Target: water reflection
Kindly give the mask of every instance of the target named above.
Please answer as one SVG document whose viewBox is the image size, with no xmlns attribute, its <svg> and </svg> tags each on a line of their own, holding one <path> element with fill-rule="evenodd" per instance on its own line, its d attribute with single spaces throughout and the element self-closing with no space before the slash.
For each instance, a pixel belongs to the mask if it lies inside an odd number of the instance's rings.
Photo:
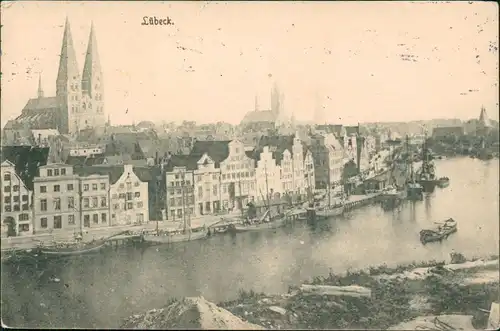
<svg viewBox="0 0 500 331">
<path fill-rule="evenodd" d="M 498 195 L 498 159 L 486 163 L 467 158 L 435 162 L 439 172 L 451 179 L 449 188 L 438 189 L 423 201 L 404 202 L 399 211 L 384 212 L 379 205 L 348 212 L 343 218 L 318 223 L 315 227 L 298 222 L 293 226 L 276 230 L 215 236 L 205 240 L 171 246 L 159 246 L 142 249 L 127 249 L 109 250 L 105 254 L 67 260 L 63 263 L 54 262 L 38 268 L 26 267 L 16 270 L 11 267 L 2 268 L 2 299 L 8 303 L 2 305 L 4 321 L 11 325 L 22 326 L 27 323 L 35 327 L 51 326 L 64 327 L 116 327 L 122 318 L 143 310 L 162 306 L 168 297 L 199 295 L 216 302 L 234 298 L 240 289 L 277 293 L 286 292 L 289 285 L 298 285 L 302 280 L 331 272 L 337 272 L 385 263 L 390 265 L 418 260 L 445 259 L 453 249 L 468 256 L 498 253 L 499 248 Z M 459 222 L 459 231 L 442 243 L 421 245 L 417 234 L 421 229 L 451 216 Z M 62 280 L 60 284 L 51 284 L 47 277 L 55 275 Z M 47 311 L 40 303 L 50 307 L 50 316 L 45 315 Z M 45 272 L 36 282 L 38 272 Z M 20 315 L 18 311 L 25 311 L 28 315 Z"/>
</svg>

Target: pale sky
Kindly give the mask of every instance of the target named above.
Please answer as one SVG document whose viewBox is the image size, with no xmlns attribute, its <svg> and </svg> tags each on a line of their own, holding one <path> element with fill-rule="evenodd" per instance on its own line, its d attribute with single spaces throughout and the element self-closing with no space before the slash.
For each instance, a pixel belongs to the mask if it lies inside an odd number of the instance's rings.
<svg viewBox="0 0 500 331">
<path fill-rule="evenodd" d="M 2 79 L 1 120 L 3 125 L 20 114 L 28 99 L 36 97 L 39 71 L 41 72 L 45 96 L 54 96 L 65 17 L 69 18 L 79 67 L 82 72 L 91 21 L 94 22 L 104 80 L 105 113 L 110 115 L 113 124 L 126 124 L 143 120 L 166 121 L 194 120 L 201 123 L 220 121 L 238 123 L 246 112 L 253 110 L 256 94 L 262 110 L 270 107 L 270 89 L 275 80 L 285 95 L 285 111 L 300 120 L 314 120 L 315 109 L 323 108 L 326 122 L 348 124 L 377 121 L 403 121 L 438 118 L 476 118 L 484 104 L 490 118 L 498 120 L 498 8 L 495 2 L 474 3 L 336 2 L 253 2 L 212 3 L 194 2 L 33 2 L 23 1 L 11 4 L 2 2 L 1 57 Z M 147 15 L 173 19 L 175 26 L 141 26 L 142 17 Z M 416 61 L 401 60 L 406 55 L 413 55 Z"/>
</svg>

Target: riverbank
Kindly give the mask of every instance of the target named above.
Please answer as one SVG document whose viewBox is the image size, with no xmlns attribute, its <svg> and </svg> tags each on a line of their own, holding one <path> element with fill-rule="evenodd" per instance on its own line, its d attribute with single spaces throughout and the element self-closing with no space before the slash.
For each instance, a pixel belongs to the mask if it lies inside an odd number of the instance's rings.
<svg viewBox="0 0 500 331">
<path fill-rule="evenodd" d="M 418 263 L 390 268 L 383 266 L 337 275 L 330 274 L 326 277 L 318 277 L 296 288 L 290 288 L 289 293 L 281 295 L 270 295 L 241 291 L 238 300 L 222 303 L 219 305 L 237 316 L 270 329 L 300 328 L 313 329 L 331 328 L 348 329 L 385 329 L 424 316 L 457 315 L 470 316 L 459 321 L 470 321 L 475 328 L 485 328 L 490 314 L 485 313 L 499 297 L 498 256 L 455 263 L 436 262 Z"/>
<path fill-rule="evenodd" d="M 90 242 L 97 239 L 109 237 L 125 231 L 129 231 L 135 233 L 141 233 L 143 230 L 148 231 L 154 231 L 157 227 L 161 230 L 168 231 L 176 230 L 182 226 L 181 222 L 163 221 L 157 222 L 152 221 L 139 225 L 133 224 L 129 225 L 105 227 L 93 228 L 85 228 L 82 237 L 82 242 Z M 59 242 L 70 241 L 74 239 L 75 233 L 71 232 L 62 231 L 60 232 L 46 233 L 14 237 L 2 238 L 1 243 L 1 249 L 2 253 L 14 250 L 27 250 L 36 248 L 41 243 L 45 243 L 57 241 Z M 221 222 L 221 216 L 204 216 L 206 217 L 194 218 L 190 221 L 193 229 L 200 228 L 206 226 L 208 227 L 216 223 Z"/>
</svg>

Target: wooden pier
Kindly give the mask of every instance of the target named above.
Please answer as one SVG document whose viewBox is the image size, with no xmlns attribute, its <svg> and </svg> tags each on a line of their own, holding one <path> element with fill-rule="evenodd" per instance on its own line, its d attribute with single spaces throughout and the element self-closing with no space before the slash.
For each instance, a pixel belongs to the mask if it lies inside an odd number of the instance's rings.
<svg viewBox="0 0 500 331">
<path fill-rule="evenodd" d="M 355 196 L 356 199 L 352 201 L 346 201 L 344 204 L 344 212 L 347 212 L 352 210 L 358 208 L 372 204 L 380 200 L 381 198 L 381 194 L 379 193 L 373 193 L 375 194 L 371 194 L 368 196 L 363 196 L 359 197 L 359 198 Z"/>
</svg>

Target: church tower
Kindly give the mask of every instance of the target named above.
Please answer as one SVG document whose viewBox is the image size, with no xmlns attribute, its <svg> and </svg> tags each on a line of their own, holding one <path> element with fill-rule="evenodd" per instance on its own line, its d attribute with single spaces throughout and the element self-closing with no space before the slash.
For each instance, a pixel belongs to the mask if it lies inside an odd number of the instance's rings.
<svg viewBox="0 0 500 331">
<path fill-rule="evenodd" d="M 83 97 L 81 105 L 84 119 L 84 123 L 86 127 L 104 127 L 106 123 L 106 119 L 104 113 L 104 99 L 102 73 L 99 57 L 95 32 L 93 23 L 92 22 L 83 71 L 81 85 Z"/>
<path fill-rule="evenodd" d="M 41 75 L 40 73 L 39 75 L 39 81 L 37 94 L 38 98 L 43 98 L 44 96 L 44 92 L 42 88 Z"/>
<path fill-rule="evenodd" d="M 57 124 L 58 128 L 61 133 L 75 133 L 78 129 L 78 122 L 79 106 L 81 99 L 81 89 L 80 91 L 81 82 L 71 32 L 70 26 L 68 18 L 66 18 L 61 51 L 59 69 L 56 82 L 56 96 L 58 100 L 60 114 L 58 123 Z"/>
</svg>

